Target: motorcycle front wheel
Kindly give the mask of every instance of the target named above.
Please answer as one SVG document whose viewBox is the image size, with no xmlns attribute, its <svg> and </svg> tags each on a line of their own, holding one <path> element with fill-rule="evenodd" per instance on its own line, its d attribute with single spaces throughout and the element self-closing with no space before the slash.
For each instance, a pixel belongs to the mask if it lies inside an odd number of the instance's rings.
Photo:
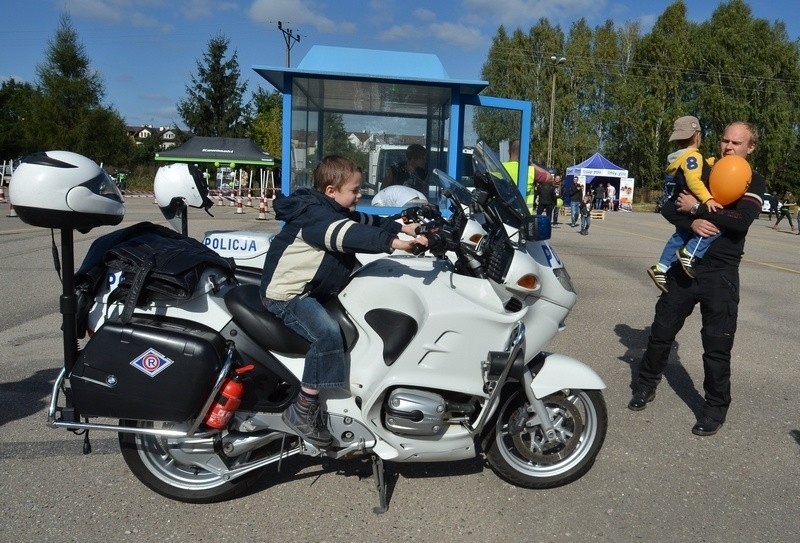
<svg viewBox="0 0 800 543">
<path fill-rule="evenodd" d="M 189 503 L 211 503 L 228 500 L 242 494 L 254 484 L 266 468 L 257 469 L 228 481 L 221 475 L 198 466 L 207 463 L 224 467 L 223 459 L 212 449 L 188 452 L 190 446 L 181 447 L 181 440 L 157 436 L 119 432 L 119 442 L 122 455 L 131 472 L 150 489 L 168 498 Z M 120 421 L 123 426 L 153 427 L 153 423 L 138 421 Z M 180 429 L 180 425 L 164 424 L 163 428 Z"/>
<path fill-rule="evenodd" d="M 521 487 L 539 489 L 556 487 L 575 481 L 590 469 L 604 441 L 608 423 L 608 416 L 604 399 L 600 391 L 571 390 L 547 396 L 543 400 L 548 416 L 556 432 L 556 440 L 547 440 L 541 426 L 537 421 L 540 415 L 531 409 L 524 394 L 518 390 L 509 395 L 502 405 L 496 419 L 495 427 L 486 449 L 486 457 L 494 472 L 509 482 Z"/>
</svg>

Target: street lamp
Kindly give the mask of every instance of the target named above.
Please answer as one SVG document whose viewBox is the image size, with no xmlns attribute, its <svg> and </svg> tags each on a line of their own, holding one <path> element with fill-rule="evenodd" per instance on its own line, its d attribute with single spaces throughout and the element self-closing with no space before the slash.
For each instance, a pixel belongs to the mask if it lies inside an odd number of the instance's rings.
<svg viewBox="0 0 800 543">
<path fill-rule="evenodd" d="M 553 136 L 554 118 L 555 96 L 555 87 L 557 66 L 565 62 L 567 58 L 563 57 L 550 56 L 554 66 L 552 77 L 552 86 L 550 110 L 550 121 L 548 139 L 547 158 L 546 163 L 548 168 L 552 168 L 552 146 Z"/>
</svg>

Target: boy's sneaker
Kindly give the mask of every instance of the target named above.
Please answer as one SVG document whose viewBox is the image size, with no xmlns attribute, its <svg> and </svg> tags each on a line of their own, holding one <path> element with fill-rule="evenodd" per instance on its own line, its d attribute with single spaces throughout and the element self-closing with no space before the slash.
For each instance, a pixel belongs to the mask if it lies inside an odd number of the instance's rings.
<svg viewBox="0 0 800 543">
<path fill-rule="evenodd" d="M 667 293 L 668 291 L 667 286 L 667 282 L 666 273 L 660 270 L 657 265 L 653 265 L 646 271 L 655 284 L 662 292 Z"/>
<path fill-rule="evenodd" d="M 676 253 L 677 258 L 687 276 L 693 279 L 696 277 L 695 266 L 699 260 L 698 258 L 692 256 L 687 252 L 685 248 L 680 248 Z"/>
<path fill-rule="evenodd" d="M 300 436 L 304 440 L 319 448 L 327 447 L 332 441 L 332 437 L 325 425 L 323 415 L 318 404 L 314 403 L 306 407 L 298 405 L 298 402 L 294 402 L 282 415 L 282 420 Z"/>
</svg>

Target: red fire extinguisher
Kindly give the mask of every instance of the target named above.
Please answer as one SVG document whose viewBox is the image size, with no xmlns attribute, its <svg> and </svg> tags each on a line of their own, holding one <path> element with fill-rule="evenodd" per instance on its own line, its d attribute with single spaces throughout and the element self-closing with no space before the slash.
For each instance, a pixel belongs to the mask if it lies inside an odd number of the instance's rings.
<svg viewBox="0 0 800 543">
<path fill-rule="evenodd" d="M 254 365 L 248 365 L 235 369 L 233 377 L 225 379 L 216 400 L 205 416 L 204 423 L 208 426 L 215 429 L 221 429 L 226 427 L 233 414 L 240 406 L 244 390 L 244 386 L 242 382 L 243 376 L 254 368 Z"/>
</svg>

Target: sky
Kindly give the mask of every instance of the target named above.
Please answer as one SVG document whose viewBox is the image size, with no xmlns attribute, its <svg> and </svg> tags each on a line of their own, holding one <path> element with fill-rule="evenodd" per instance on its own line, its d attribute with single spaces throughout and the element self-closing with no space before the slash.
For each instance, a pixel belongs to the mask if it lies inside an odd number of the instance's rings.
<svg viewBox="0 0 800 543">
<path fill-rule="evenodd" d="M 211 38 L 222 35 L 230 40 L 229 54 L 236 53 L 242 78 L 248 85 L 248 94 L 260 86 L 270 92 L 274 88 L 251 69 L 255 66 L 285 67 L 288 55 L 292 67 L 296 67 L 312 45 L 321 45 L 437 54 L 450 78 L 478 80 L 494 35 L 501 24 L 510 32 L 520 27 L 525 33 L 542 17 L 568 32 L 572 23 L 583 17 L 592 28 L 610 19 L 619 26 L 638 20 L 646 33 L 672 0 L 222 0 L 0 0 L 0 82 L 9 78 L 36 84 L 36 68 L 45 61 L 47 49 L 56 34 L 61 13 L 68 13 L 92 68 L 99 73 L 105 86 L 104 104 L 113 107 L 129 125 L 184 126 L 175 106 L 191 82 Z M 784 22 L 791 40 L 800 37 L 799 0 L 748 0 L 754 17 Z M 701 22 L 708 19 L 721 0 L 686 0 L 689 21 Z M 278 22 L 296 38 L 287 40 L 278 26 Z"/>
</svg>

